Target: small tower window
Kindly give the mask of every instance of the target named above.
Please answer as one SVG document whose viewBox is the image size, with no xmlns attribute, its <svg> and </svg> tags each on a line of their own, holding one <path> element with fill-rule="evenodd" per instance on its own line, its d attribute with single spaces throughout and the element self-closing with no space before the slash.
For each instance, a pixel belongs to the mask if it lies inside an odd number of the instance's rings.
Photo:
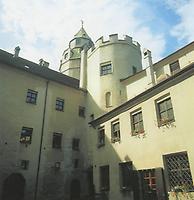
<svg viewBox="0 0 194 200">
<path fill-rule="evenodd" d="M 111 107 L 112 105 L 112 97 L 111 92 L 107 92 L 105 95 L 106 107 Z"/>
</svg>

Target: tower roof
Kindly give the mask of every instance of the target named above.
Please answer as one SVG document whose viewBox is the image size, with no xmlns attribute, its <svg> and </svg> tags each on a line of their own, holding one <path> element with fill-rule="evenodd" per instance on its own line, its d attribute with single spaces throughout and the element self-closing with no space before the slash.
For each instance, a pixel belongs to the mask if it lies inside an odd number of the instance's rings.
<svg viewBox="0 0 194 200">
<path fill-rule="evenodd" d="M 80 30 L 74 35 L 74 38 L 78 38 L 81 37 L 89 39 L 91 39 L 88 35 L 83 27 L 83 25 Z"/>
</svg>

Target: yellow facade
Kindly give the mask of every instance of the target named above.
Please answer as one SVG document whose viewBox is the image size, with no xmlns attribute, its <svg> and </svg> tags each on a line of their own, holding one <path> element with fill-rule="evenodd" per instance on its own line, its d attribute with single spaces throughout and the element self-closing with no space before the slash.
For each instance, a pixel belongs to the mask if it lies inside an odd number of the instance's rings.
<svg viewBox="0 0 194 200">
<path fill-rule="evenodd" d="M 110 35 L 108 42 L 99 37 L 95 45 L 82 27 L 69 44 L 69 48 L 65 50 L 62 56 L 60 68 L 60 73 L 45 67 L 0 50 L 0 128 L 0 159 L 0 175 L 1 195 L 5 195 L 6 180 L 13 174 L 20 174 L 25 180 L 25 199 L 32 200 L 56 199 L 60 200 L 102 198 L 103 194 L 111 200 L 125 199 L 138 200 L 157 200 L 176 199 L 176 193 L 172 191 L 165 162 L 166 155 L 182 152 L 185 160 L 188 155 L 189 167 L 186 172 L 191 173 L 191 183 L 194 171 L 193 148 L 192 141 L 194 128 L 192 122 L 192 115 L 194 96 L 191 89 L 194 81 L 193 75 L 194 49 L 194 43 L 191 43 L 156 63 L 152 64 L 150 51 L 144 51 L 143 55 L 146 65 L 142 67 L 142 56 L 140 45 L 129 36 L 119 39 L 117 34 Z M 149 190 L 149 195 L 158 195 L 157 197 L 145 196 L 146 190 L 139 181 L 146 173 L 150 174 L 145 179 L 149 182 L 148 186 L 154 191 Z M 183 192 L 178 194 L 182 199 L 193 193 L 187 193 L 185 187 Z M 32 92 L 36 97 L 36 102 L 26 102 L 28 97 L 33 99 Z M 30 143 L 24 135 L 31 130 Z M 123 172 L 126 163 L 130 170 Z M 171 120 L 160 116 L 171 116 Z M 122 174 L 130 172 L 124 179 Z M 25 170 L 23 163 L 28 165 Z M 109 178 L 105 177 L 108 170 Z M 154 173 L 157 177 L 151 177 Z M 178 169 L 182 173 L 183 169 Z"/>
</svg>

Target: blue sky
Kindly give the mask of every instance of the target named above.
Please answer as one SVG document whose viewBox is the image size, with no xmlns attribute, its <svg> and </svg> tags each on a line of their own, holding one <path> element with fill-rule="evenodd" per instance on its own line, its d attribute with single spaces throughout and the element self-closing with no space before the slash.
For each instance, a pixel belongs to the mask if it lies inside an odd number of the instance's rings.
<svg viewBox="0 0 194 200">
<path fill-rule="evenodd" d="M 86 0 L 82 1 L 78 0 L 19 0 L 15 1 L 11 0 L 0 0 L 0 48 L 12 52 L 15 47 L 19 45 L 21 48 L 20 56 L 36 62 L 41 58 L 49 62 L 51 68 L 57 70 L 59 67 L 59 62 L 64 49 L 68 47 L 68 42 L 79 29 L 81 25 L 80 20 L 84 19 L 84 26 L 87 32 L 94 41 L 103 36 L 107 37 L 109 34 L 118 33 L 121 38 L 125 34 L 131 36 L 140 43 L 142 48 L 147 48 L 151 50 L 154 61 L 161 59 L 179 48 L 194 40 L 194 23 L 192 19 L 194 19 L 194 0 L 104 0 Z"/>
</svg>

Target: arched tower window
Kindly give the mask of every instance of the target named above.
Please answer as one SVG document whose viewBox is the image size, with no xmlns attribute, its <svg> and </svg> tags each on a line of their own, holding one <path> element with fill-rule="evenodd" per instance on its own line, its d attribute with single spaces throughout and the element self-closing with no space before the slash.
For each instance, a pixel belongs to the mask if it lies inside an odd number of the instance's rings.
<svg viewBox="0 0 194 200">
<path fill-rule="evenodd" d="M 112 99 L 111 92 L 107 92 L 105 95 L 106 107 L 108 107 L 112 106 Z"/>
</svg>

